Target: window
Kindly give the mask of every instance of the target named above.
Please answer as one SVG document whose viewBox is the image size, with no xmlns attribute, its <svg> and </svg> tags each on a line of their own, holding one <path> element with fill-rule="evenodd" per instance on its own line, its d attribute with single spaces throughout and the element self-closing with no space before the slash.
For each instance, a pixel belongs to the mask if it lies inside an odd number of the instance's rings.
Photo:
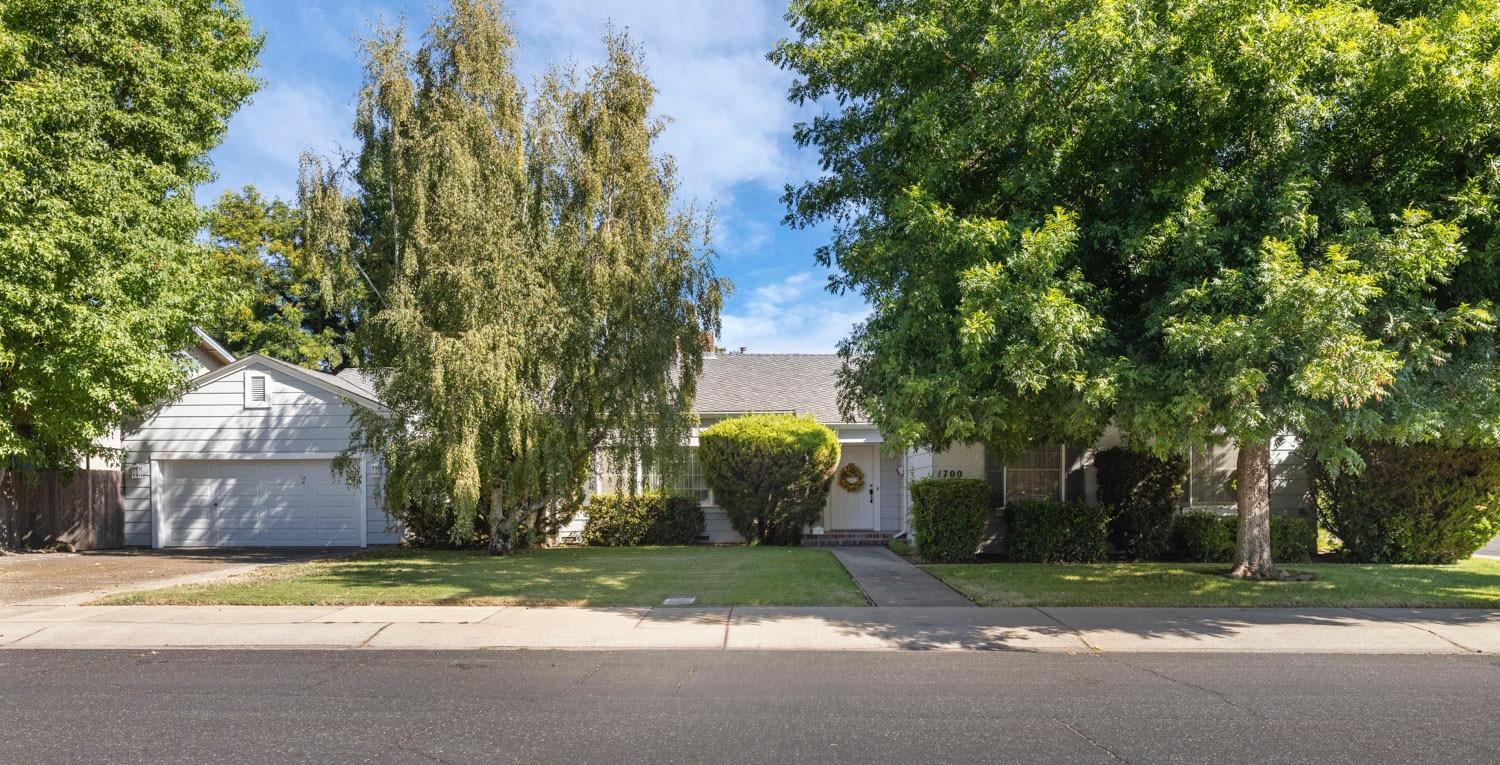
<svg viewBox="0 0 1500 765">
<path fill-rule="evenodd" d="M 595 479 L 594 494 L 632 493 L 632 489 L 640 491 L 642 482 L 634 465 L 614 465 L 609 458 L 602 456 L 596 457 L 594 475 Z"/>
<path fill-rule="evenodd" d="M 710 490 L 704 478 L 701 462 L 699 461 L 697 447 L 687 448 L 687 455 L 679 478 L 675 481 L 674 492 L 695 497 L 702 504 L 710 504 L 712 500 Z"/>
<path fill-rule="evenodd" d="M 244 408 L 266 408 L 270 407 L 269 394 L 269 381 L 267 375 L 261 373 L 247 372 L 244 376 Z"/>
<path fill-rule="evenodd" d="M 1062 485 L 1064 474 L 1064 460 L 1063 451 L 1060 447 L 1053 445 L 1038 447 L 1024 451 L 1014 460 L 1005 464 L 1003 472 L 1004 497 L 1006 502 L 1033 500 L 1057 500 L 1062 498 Z"/>
<path fill-rule="evenodd" d="M 1187 486 L 1184 492 L 1184 503 L 1190 507 L 1208 507 L 1234 505 L 1236 501 L 1234 486 L 1237 464 L 1238 448 L 1230 443 L 1222 443 L 1203 448 L 1195 448 L 1190 451 L 1190 465 Z"/>
</svg>

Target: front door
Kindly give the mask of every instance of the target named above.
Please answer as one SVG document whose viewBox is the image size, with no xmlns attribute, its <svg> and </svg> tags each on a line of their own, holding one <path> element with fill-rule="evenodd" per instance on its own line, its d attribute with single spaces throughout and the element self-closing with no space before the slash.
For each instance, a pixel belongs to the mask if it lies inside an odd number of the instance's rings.
<svg viewBox="0 0 1500 765">
<path fill-rule="evenodd" d="M 830 493 L 826 514 L 826 525 L 829 530 L 877 530 L 879 526 L 879 476 L 878 445 L 847 445 L 842 446 L 842 455 Z M 851 464 L 857 466 L 862 479 L 858 490 L 850 491 L 840 485 L 838 477 Z"/>
</svg>

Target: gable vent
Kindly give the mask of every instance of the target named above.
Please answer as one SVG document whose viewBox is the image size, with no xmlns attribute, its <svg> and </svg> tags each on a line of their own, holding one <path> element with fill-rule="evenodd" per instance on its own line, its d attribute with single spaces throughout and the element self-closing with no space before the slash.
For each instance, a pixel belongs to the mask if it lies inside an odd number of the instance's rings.
<svg viewBox="0 0 1500 765">
<path fill-rule="evenodd" d="M 268 379 L 265 374 L 246 374 L 245 379 L 245 407 L 265 407 L 269 406 L 267 389 Z"/>
</svg>

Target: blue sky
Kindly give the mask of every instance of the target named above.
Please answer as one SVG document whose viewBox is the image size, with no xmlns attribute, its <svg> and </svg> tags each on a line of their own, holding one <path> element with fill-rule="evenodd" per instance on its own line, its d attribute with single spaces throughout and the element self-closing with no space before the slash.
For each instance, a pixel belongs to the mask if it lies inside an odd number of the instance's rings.
<svg viewBox="0 0 1500 765">
<path fill-rule="evenodd" d="M 783 226 L 782 187 L 817 174 L 815 153 L 797 148 L 791 139 L 792 124 L 806 115 L 785 100 L 791 77 L 764 59 L 773 42 L 787 33 L 781 0 L 511 0 L 521 78 L 528 82 L 551 62 L 572 62 L 582 67 L 599 60 L 606 23 L 623 28 L 643 44 L 650 73 L 659 87 L 658 112 L 672 119 L 660 147 L 677 158 L 685 193 L 701 205 L 716 207 L 718 268 L 737 288 L 726 304 L 721 345 L 758 352 L 828 352 L 868 310 L 860 297 L 831 295 L 824 289 L 827 273 L 813 262 L 813 249 L 827 237 L 827 231 L 794 231 Z M 325 154 L 354 149 L 351 127 L 355 96 L 360 83 L 359 41 L 380 18 L 392 22 L 404 17 L 414 32 L 431 18 L 428 0 L 245 0 L 246 8 L 267 41 L 261 59 L 262 90 L 232 119 L 226 141 L 212 154 L 217 180 L 199 191 L 205 203 L 225 189 L 253 184 L 266 193 L 288 199 L 294 197 L 298 155 L 305 149 Z"/>
</svg>

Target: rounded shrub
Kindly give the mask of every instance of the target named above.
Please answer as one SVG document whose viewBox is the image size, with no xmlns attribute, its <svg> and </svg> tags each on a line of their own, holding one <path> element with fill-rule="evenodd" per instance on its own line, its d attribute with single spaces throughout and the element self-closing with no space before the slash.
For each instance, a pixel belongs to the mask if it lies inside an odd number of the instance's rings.
<svg viewBox="0 0 1500 765">
<path fill-rule="evenodd" d="M 1234 558 L 1236 541 L 1236 518 L 1232 516 L 1222 516 L 1209 511 L 1196 509 L 1184 512 L 1177 516 L 1174 522 L 1172 536 L 1173 547 L 1182 560 L 1190 562 L 1229 562 Z M 1274 546 L 1272 552 L 1273 558 L 1276 553 Z"/>
<path fill-rule="evenodd" d="M 605 494 L 592 497 L 587 507 L 588 516 L 582 536 L 583 544 L 594 546 L 680 545 L 694 543 L 703 532 L 705 525 L 703 513 L 697 500 L 693 497 L 669 496 L 657 493 L 647 493 L 639 495 Z"/>
<path fill-rule="evenodd" d="M 841 451 L 834 431 L 810 418 L 790 415 L 753 415 L 724 420 L 700 432 L 698 454 L 706 481 L 718 505 L 724 509 L 736 531 L 752 542 L 770 544 L 799 544 L 803 527 L 817 522 L 825 506 Z"/>
<path fill-rule="evenodd" d="M 1235 515 L 1224 516 L 1205 510 L 1190 510 L 1177 516 L 1173 525 L 1172 546 L 1180 559 L 1190 562 L 1227 563 L 1233 560 L 1236 552 L 1238 519 Z M 1309 562 L 1316 553 L 1317 541 L 1315 526 L 1299 516 L 1274 515 L 1270 520 L 1271 554 L 1274 560 L 1291 563 Z"/>
<path fill-rule="evenodd" d="M 1004 509 L 1007 557 L 1012 561 L 1049 563 L 1058 562 L 1086 563 L 1104 561 L 1107 556 L 1107 529 L 1109 512 L 1107 507 L 1074 502 L 1038 501 L 1009 502 Z"/>
<path fill-rule="evenodd" d="M 1147 560 L 1162 557 L 1170 548 L 1173 523 L 1182 494 L 1188 468 L 1186 460 L 1179 456 L 1163 457 L 1122 447 L 1114 447 L 1097 452 L 1095 459 L 1099 503 L 1109 508 L 1109 540 L 1119 552 L 1132 559 Z"/>
<path fill-rule="evenodd" d="M 989 485 L 983 480 L 967 478 L 925 478 L 911 483 L 911 521 L 918 554 L 925 560 L 936 562 L 949 562 L 973 559 L 980 541 L 988 512 Z"/>
<path fill-rule="evenodd" d="M 1355 444 L 1366 465 L 1359 474 L 1341 474 L 1335 479 L 1323 473 L 1315 477 L 1314 499 L 1324 525 L 1342 542 L 1344 556 L 1356 562 L 1450 564 L 1467 558 L 1500 532 L 1500 450 L 1489 448 L 1461 448 L 1425 445 L 1404 446 L 1366 442 Z"/>
</svg>

